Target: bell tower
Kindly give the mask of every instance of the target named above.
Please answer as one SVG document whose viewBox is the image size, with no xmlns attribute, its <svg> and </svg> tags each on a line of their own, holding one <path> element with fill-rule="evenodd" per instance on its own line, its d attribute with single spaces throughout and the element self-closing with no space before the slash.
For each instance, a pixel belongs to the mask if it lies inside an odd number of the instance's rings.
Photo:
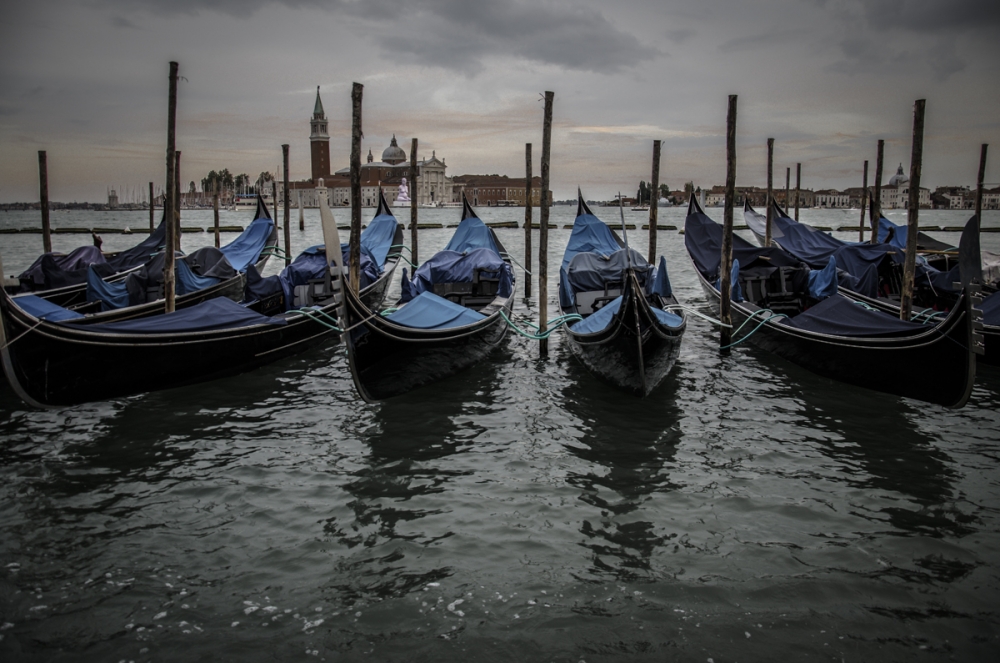
<svg viewBox="0 0 1000 663">
<path fill-rule="evenodd" d="M 313 183 L 322 178 L 328 178 L 330 173 L 329 138 L 327 127 L 328 123 L 323 108 L 319 92 L 319 85 L 317 91 L 313 114 L 310 123 L 311 172 Z"/>
</svg>

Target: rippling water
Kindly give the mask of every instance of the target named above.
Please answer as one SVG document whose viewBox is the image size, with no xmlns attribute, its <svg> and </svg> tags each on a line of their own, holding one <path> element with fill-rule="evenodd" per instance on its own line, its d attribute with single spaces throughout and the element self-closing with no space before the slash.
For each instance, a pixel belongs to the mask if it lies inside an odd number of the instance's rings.
<svg viewBox="0 0 1000 663">
<path fill-rule="evenodd" d="M 749 347 L 720 358 L 717 335 L 706 323 L 692 319 L 673 374 L 645 401 L 626 396 L 599 384 L 578 364 L 555 333 L 548 360 L 539 359 L 536 344 L 514 335 L 488 362 L 446 381 L 380 405 L 363 405 L 353 391 L 342 346 L 329 346 L 233 379 L 56 411 L 28 411 L 6 391 L 0 399 L 0 660 L 123 660 L 542 660 L 546 661 L 819 659 L 828 660 L 991 660 L 997 651 L 1000 551 L 1000 373 L 982 368 L 969 406 L 955 412 L 837 384 Z M 686 303 L 704 304 L 679 234 L 664 230 L 659 236 L 676 290 Z M 37 252 L 38 236 L 0 237 L 7 273 L 23 270 Z M 69 225 L 142 224 L 140 214 L 74 218 Z M 835 226 L 854 222 L 858 213 L 805 211 L 805 220 Z M 444 245 L 452 230 L 421 231 L 421 257 Z M 320 241 L 312 213 L 307 233 L 292 230 L 296 249 Z M 552 232 L 549 264 L 558 264 L 569 231 Z M 458 210 L 420 210 L 423 221 L 457 222 Z M 500 239 L 520 257 L 524 231 L 499 230 Z M 927 212 L 923 222 L 959 225 L 964 215 Z M 482 210 L 486 220 L 520 219 L 523 210 Z M 535 301 L 517 301 L 517 317 L 535 316 Z M 570 224 L 574 209 L 554 208 L 554 221 Z M 682 224 L 682 210 L 666 210 L 660 222 Z M 57 248 L 77 245 L 83 236 L 57 236 Z M 209 236 L 184 235 L 185 247 L 195 248 Z M 643 248 L 646 233 L 635 231 L 631 241 Z M 187 220 L 204 223 L 211 214 L 191 213 Z M 135 243 L 126 236 L 108 236 L 106 242 Z"/>
</svg>

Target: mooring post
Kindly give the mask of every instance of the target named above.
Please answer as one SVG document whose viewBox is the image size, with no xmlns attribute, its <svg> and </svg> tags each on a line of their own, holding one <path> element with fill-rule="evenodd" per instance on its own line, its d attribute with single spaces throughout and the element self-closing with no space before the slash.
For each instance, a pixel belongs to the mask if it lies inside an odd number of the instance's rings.
<svg viewBox="0 0 1000 663">
<path fill-rule="evenodd" d="M 216 180 L 213 187 L 213 211 L 214 239 L 215 247 L 217 248 L 221 247 L 220 228 L 219 194 L 219 188 L 218 181 Z"/>
<path fill-rule="evenodd" d="M 865 159 L 863 167 L 863 184 L 861 198 L 859 230 L 859 242 L 864 242 L 865 218 L 868 190 L 868 175 L 869 161 Z"/>
<path fill-rule="evenodd" d="M 175 175 L 174 180 L 175 186 L 173 194 L 174 200 L 173 210 L 175 227 L 174 241 L 175 239 L 174 247 L 175 251 L 180 251 L 181 247 L 181 223 L 180 219 L 181 205 L 180 163 L 181 157 L 181 150 L 175 150 Z"/>
<path fill-rule="evenodd" d="M 52 253 L 50 220 L 49 211 L 48 185 L 47 176 L 47 158 L 46 151 L 38 151 L 39 167 L 40 189 L 40 200 L 43 242 L 43 253 Z"/>
<path fill-rule="evenodd" d="M 800 202 L 801 180 L 801 163 L 796 163 L 796 178 L 795 201 L 795 220 L 799 221 Z"/>
<path fill-rule="evenodd" d="M 543 126 L 543 141 L 541 161 L 540 220 L 539 247 L 539 276 L 538 280 L 539 296 L 539 333 L 544 334 L 547 329 L 547 306 L 548 302 L 547 287 L 548 222 L 549 216 L 550 157 L 552 112 L 554 93 L 550 91 L 546 91 L 544 96 L 545 102 Z M 548 347 L 547 338 L 541 338 L 540 343 L 540 356 L 547 356 Z"/>
<path fill-rule="evenodd" d="M 656 265 L 656 253 L 658 214 L 659 181 L 661 148 L 661 140 L 653 140 L 653 158 L 651 183 L 652 191 L 650 195 L 649 218 L 649 245 L 648 260 L 650 264 Z"/>
<path fill-rule="evenodd" d="M 272 214 L 275 227 L 277 227 L 278 221 L 278 202 L 277 185 L 277 181 L 275 178 L 272 182 Z M 288 247 L 286 246 L 286 252 Z"/>
<path fill-rule="evenodd" d="M 154 232 L 155 226 L 154 183 L 149 181 L 149 215 L 150 233 Z"/>
<path fill-rule="evenodd" d="M 987 156 L 988 144 L 981 144 L 981 155 L 977 180 L 977 188 L 975 204 L 975 213 L 978 226 L 981 230 L 982 224 L 982 219 L 981 215 L 982 209 L 982 202 L 985 172 Z"/>
<path fill-rule="evenodd" d="M 924 124 L 925 100 L 921 99 L 915 101 L 914 113 L 909 186 L 907 236 L 902 293 L 900 301 L 900 320 L 910 320 L 914 282 L 918 225 L 919 202 Z"/>
<path fill-rule="evenodd" d="M 299 225 L 300 231 L 305 231 L 305 223 L 304 210 L 302 200 L 302 192 L 300 188 L 297 192 L 297 201 L 299 217 Z"/>
<path fill-rule="evenodd" d="M 735 199 L 736 161 L 736 138 L 737 95 L 730 95 L 727 116 L 727 174 L 725 198 L 722 252 L 720 267 L 720 319 L 722 323 L 720 330 L 720 352 L 728 355 L 732 337 L 731 285 L 733 234 L 733 211 Z"/>
<path fill-rule="evenodd" d="M 418 138 L 411 138 L 410 166 L 409 168 L 410 184 L 410 218 L 411 240 L 411 260 L 414 265 L 419 265 L 418 256 L 418 203 L 416 190 Z"/>
<path fill-rule="evenodd" d="M 874 192 L 872 202 L 871 215 L 874 217 L 875 221 L 871 229 L 871 244 L 878 244 L 879 221 L 881 217 L 881 186 L 883 174 L 883 166 L 884 140 L 880 139 L 877 143 L 877 150 L 876 169 L 874 185 Z"/>
<path fill-rule="evenodd" d="M 173 212 L 176 168 L 175 147 L 176 110 L 177 95 L 178 62 L 170 62 L 168 109 L 168 127 L 166 157 L 166 186 L 164 190 L 164 214 L 166 235 L 164 261 L 164 283 L 165 313 L 173 312 L 175 308 L 175 240 L 176 231 Z"/>
<path fill-rule="evenodd" d="M 289 204 L 290 200 L 289 185 L 289 144 L 282 144 L 283 168 L 283 216 L 285 259 L 285 266 L 290 265 L 292 254 L 290 228 L 290 208 Z"/>
<path fill-rule="evenodd" d="M 361 148 L 362 126 L 362 107 L 363 85 L 355 81 L 352 88 L 352 140 L 350 156 L 351 196 L 351 217 L 349 247 L 349 276 L 350 286 L 356 295 L 360 290 L 359 286 L 360 272 L 360 243 L 361 221 Z"/>
<path fill-rule="evenodd" d="M 525 219 L 524 223 L 525 235 L 524 243 L 525 287 L 525 298 L 530 298 L 531 294 L 531 274 L 526 270 L 530 270 L 532 262 L 531 232 L 533 207 L 532 202 L 532 162 L 531 158 L 532 144 L 526 142 L 525 149 L 526 178 L 525 199 Z"/>
<path fill-rule="evenodd" d="M 772 221 L 773 177 L 773 158 L 774 138 L 767 138 L 767 189 L 766 210 L 765 243 L 765 247 L 771 247 L 772 231 Z"/>
<path fill-rule="evenodd" d="M 786 181 L 784 205 L 784 209 L 786 214 L 790 208 L 790 167 L 786 167 Z"/>
</svg>

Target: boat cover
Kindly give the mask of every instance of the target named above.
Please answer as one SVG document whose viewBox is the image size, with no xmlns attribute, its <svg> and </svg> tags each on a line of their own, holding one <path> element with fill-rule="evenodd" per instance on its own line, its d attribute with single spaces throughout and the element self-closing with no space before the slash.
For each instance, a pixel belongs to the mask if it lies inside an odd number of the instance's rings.
<svg viewBox="0 0 1000 663">
<path fill-rule="evenodd" d="M 274 221 L 269 218 L 256 218 L 239 236 L 230 243 L 220 249 L 234 269 L 238 272 L 243 272 L 248 264 L 256 263 L 267 244 L 268 240 L 274 228 Z"/>
<path fill-rule="evenodd" d="M 564 308 L 572 305 L 574 291 L 570 288 L 567 277 L 567 272 L 570 263 L 576 255 L 583 253 L 593 253 L 599 256 L 607 257 L 623 248 L 622 245 L 608 226 L 592 214 L 581 214 L 576 217 L 560 269 L 560 286 L 559 290 L 560 306 Z M 613 280 L 620 280 L 619 276 Z"/>
<path fill-rule="evenodd" d="M 417 295 L 407 304 L 385 317 L 397 325 L 420 329 L 447 329 L 460 327 L 472 324 L 486 318 L 483 314 L 450 301 L 431 292 L 425 291 Z"/>
<path fill-rule="evenodd" d="M 154 254 L 162 250 L 165 244 L 165 238 L 166 230 L 165 217 L 161 217 L 161 221 L 153 232 L 141 243 L 130 249 L 116 253 L 107 259 L 115 273 L 128 270 L 143 264 Z"/>
<path fill-rule="evenodd" d="M 35 295 L 24 295 L 12 299 L 12 302 L 22 310 L 39 319 L 55 322 L 71 319 L 78 319 L 85 316 L 77 312 L 64 308 Z"/>
<path fill-rule="evenodd" d="M 739 280 L 740 264 L 738 259 L 734 259 L 731 271 L 731 286 L 730 295 L 731 301 L 740 302 L 744 301 L 742 290 Z M 716 279 L 714 286 L 716 290 L 721 290 L 721 279 Z"/>
<path fill-rule="evenodd" d="M 225 297 L 217 297 L 187 308 L 170 313 L 132 320 L 82 326 L 77 328 L 93 332 L 113 334 L 174 334 L 190 332 L 200 332 L 247 327 L 260 324 L 279 325 L 286 325 L 286 319 L 261 315 Z"/>
<path fill-rule="evenodd" d="M 830 335 L 853 337 L 878 337 L 909 336 L 926 332 L 930 328 L 924 324 L 901 320 L 894 315 L 870 309 L 842 296 L 833 296 L 821 301 L 807 310 L 791 318 L 782 318 L 777 322 L 799 329 Z"/>
<path fill-rule="evenodd" d="M 60 273 L 76 272 L 80 270 L 86 270 L 90 265 L 105 264 L 106 259 L 98 246 L 81 246 L 67 254 L 46 253 L 38 257 L 28 269 L 17 276 L 22 285 L 22 291 L 29 291 L 57 286 L 46 285 L 54 278 L 58 280 Z"/>
<path fill-rule="evenodd" d="M 723 230 L 722 226 L 700 211 L 688 215 L 685 221 L 685 245 L 698 271 L 710 282 L 718 281 L 721 259 L 721 251 Z M 733 260 L 738 260 L 744 273 L 758 268 L 797 267 L 802 263 L 789 253 L 774 247 L 757 247 L 741 237 L 733 234 Z"/>
<path fill-rule="evenodd" d="M 625 249 L 618 249 L 609 254 L 599 254 L 595 252 L 579 252 L 573 257 L 565 271 L 561 270 L 561 300 L 563 291 L 571 304 L 576 294 L 582 292 L 588 292 L 605 289 L 605 283 L 622 283 L 628 264 Z M 630 249 L 631 264 L 641 287 L 647 289 L 653 267 L 648 264 L 643 256 L 634 249 Z"/>
<path fill-rule="evenodd" d="M 980 306 L 976 307 L 982 311 L 983 315 L 983 322 L 989 325 L 1000 326 L 1000 290 L 984 298 Z"/>
<path fill-rule="evenodd" d="M 898 248 L 905 250 L 907 241 L 908 231 L 908 225 L 897 225 L 882 216 L 879 220 L 878 241 L 884 243 L 890 234 L 890 228 L 893 232 L 888 244 L 889 243 Z M 917 244 L 918 250 L 948 250 L 953 249 L 956 247 L 933 238 L 926 234 L 918 231 L 918 237 Z"/>
<path fill-rule="evenodd" d="M 581 320 L 569 326 L 572 332 L 580 335 L 597 333 L 607 328 L 612 322 L 614 315 L 620 310 L 624 297 L 619 296 L 592 314 Z M 656 308 L 651 308 L 660 324 L 669 327 L 679 327 L 683 322 L 682 317 L 673 313 Z"/>
<path fill-rule="evenodd" d="M 390 214 L 380 214 L 371 221 L 361 234 L 360 241 L 361 245 L 371 256 L 375 265 L 380 266 L 380 273 L 390 251 L 398 224 L 397 219 Z"/>
<path fill-rule="evenodd" d="M 513 291 L 513 274 L 510 265 L 503 260 L 495 250 L 484 247 L 461 252 L 446 249 L 437 253 L 415 270 L 411 281 L 404 270 L 401 286 L 401 302 L 408 302 L 424 292 L 432 292 L 434 284 L 453 283 L 472 283 L 476 269 L 483 270 L 482 274 L 488 278 L 499 278 L 498 295 L 502 297 L 509 297 Z M 472 219 L 466 219 L 463 224 Z"/>
<path fill-rule="evenodd" d="M 672 290 L 666 266 L 665 257 L 661 255 L 659 264 L 655 271 L 651 293 L 665 297 L 672 297 Z"/>
<path fill-rule="evenodd" d="M 257 270 L 255 266 L 252 264 L 247 266 L 244 303 L 249 303 L 265 299 L 276 294 L 285 294 L 280 280 L 275 276 L 263 278 Z"/>
<path fill-rule="evenodd" d="M 835 257 L 831 255 L 828 260 L 826 267 L 821 270 L 814 269 L 809 272 L 808 277 L 808 284 L 809 294 L 813 299 L 820 300 L 825 299 L 838 293 L 838 277 L 837 266 Z"/>
<path fill-rule="evenodd" d="M 491 230 L 478 217 L 468 217 L 462 220 L 444 251 L 451 251 L 459 253 L 465 253 L 480 249 L 490 249 L 499 257 L 500 251 Z"/>
<path fill-rule="evenodd" d="M 88 270 L 87 277 L 86 298 L 88 302 L 101 301 L 101 311 L 113 310 L 129 306 L 129 295 L 127 287 L 124 281 L 109 283 L 103 280 L 92 265 Z"/>
</svg>

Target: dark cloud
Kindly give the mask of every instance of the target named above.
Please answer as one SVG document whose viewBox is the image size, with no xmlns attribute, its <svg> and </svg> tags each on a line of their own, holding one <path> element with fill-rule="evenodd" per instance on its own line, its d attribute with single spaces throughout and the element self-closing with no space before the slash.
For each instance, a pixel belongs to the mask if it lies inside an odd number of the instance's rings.
<svg viewBox="0 0 1000 663">
<path fill-rule="evenodd" d="M 738 37 L 727 41 L 718 46 L 718 51 L 726 53 L 753 50 L 761 48 L 765 48 L 780 43 L 784 39 L 794 34 L 794 31 L 788 30 L 777 30 L 755 35 Z"/>
<path fill-rule="evenodd" d="M 119 16 L 113 17 L 111 22 L 113 26 L 117 28 L 128 29 L 137 29 L 137 26 L 126 18 Z"/>
<path fill-rule="evenodd" d="M 1000 25 L 1000 3 L 996 0 L 951 0 L 944 2 L 937 0 L 866 0 L 863 6 L 865 15 L 872 27 L 883 30 L 906 29 L 923 32 L 939 32 L 945 29 L 994 29 Z"/>
<path fill-rule="evenodd" d="M 688 40 L 696 35 L 696 31 L 689 29 L 672 29 L 674 30 L 669 30 L 664 33 L 669 40 L 675 43 L 680 44 Z"/>
<path fill-rule="evenodd" d="M 194 14 L 209 11 L 247 18 L 266 5 L 278 4 L 291 8 L 316 7 L 361 23 L 378 36 L 377 46 L 391 53 L 407 56 L 415 63 L 469 72 L 480 71 L 484 57 L 507 56 L 583 71 L 614 73 L 663 55 L 658 49 L 644 45 L 634 36 L 619 29 L 598 11 L 581 8 L 565 2 L 536 5 L 520 0 L 495 0 L 479 3 L 455 0 L 129 0 L 101 0 L 106 4 L 122 8 L 142 8 L 158 14 Z"/>
</svg>

